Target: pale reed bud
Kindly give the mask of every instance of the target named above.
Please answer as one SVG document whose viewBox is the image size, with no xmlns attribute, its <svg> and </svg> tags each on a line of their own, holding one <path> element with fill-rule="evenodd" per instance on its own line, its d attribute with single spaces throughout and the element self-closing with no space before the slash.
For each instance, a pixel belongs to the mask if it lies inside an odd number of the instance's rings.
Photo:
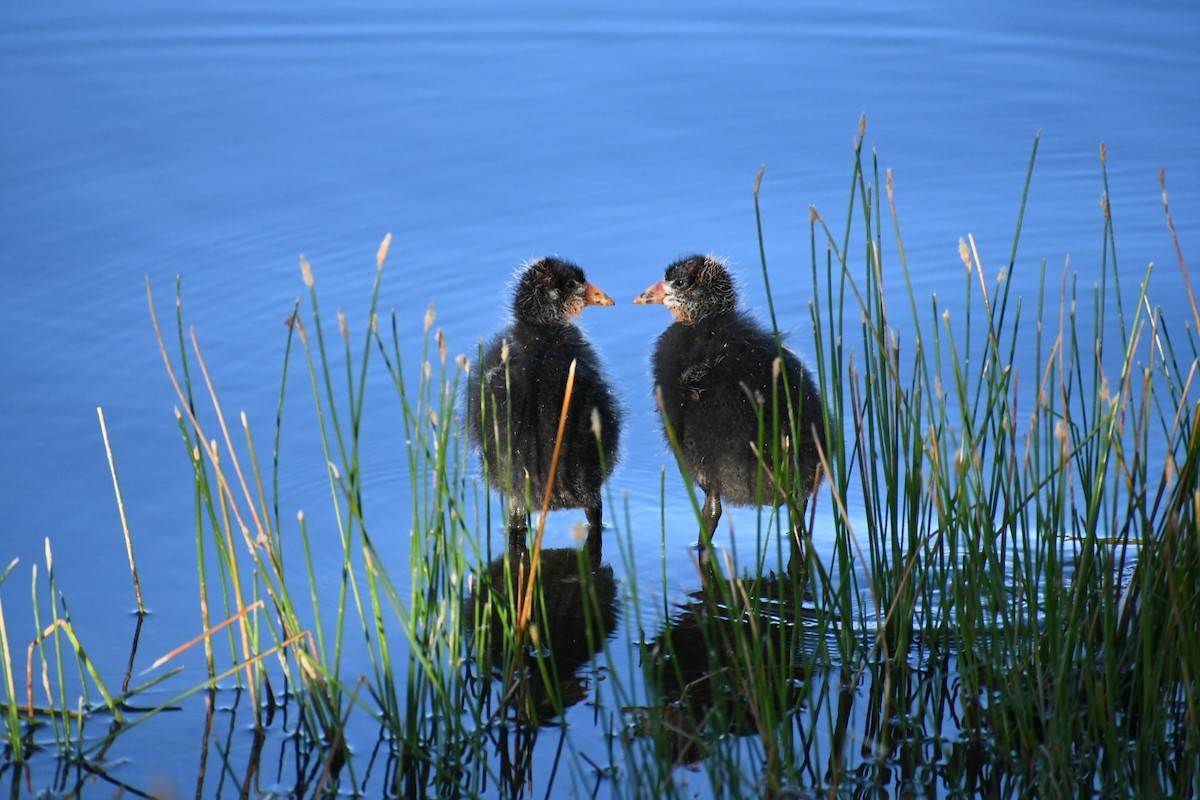
<svg viewBox="0 0 1200 800">
<path fill-rule="evenodd" d="M 387 257 L 392 238 L 390 231 L 385 236 L 377 252 L 376 260 L 378 269 L 382 269 Z"/>
</svg>

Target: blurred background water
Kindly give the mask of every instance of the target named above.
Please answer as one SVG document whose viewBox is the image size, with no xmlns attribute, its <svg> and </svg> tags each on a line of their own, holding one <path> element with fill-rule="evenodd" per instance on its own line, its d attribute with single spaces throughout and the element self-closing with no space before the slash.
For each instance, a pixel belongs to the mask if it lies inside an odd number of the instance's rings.
<svg viewBox="0 0 1200 800">
<path fill-rule="evenodd" d="M 523 261 L 555 252 L 578 262 L 619 305 L 585 312 L 583 320 L 629 410 L 624 458 L 610 485 L 651 538 L 628 580 L 659 578 L 659 475 L 668 460 L 653 411 L 647 356 L 668 315 L 630 303 L 674 258 L 689 252 L 717 252 L 741 271 L 745 302 L 765 319 L 752 190 L 761 165 L 766 249 L 779 317 L 801 355 L 811 350 L 809 206 L 839 229 L 845 217 L 858 117 L 868 115 L 866 142 L 894 172 L 898 212 L 919 299 L 934 291 L 949 306 L 963 283 L 957 243 L 970 232 L 991 275 L 1007 263 L 1031 145 L 1042 134 L 1015 274 L 1017 292 L 1032 297 L 1045 264 L 1055 288 L 1067 263 L 1085 288 L 1098 281 L 1103 226 L 1098 145 L 1105 141 L 1123 286 L 1134 289 L 1149 262 L 1157 265 L 1151 293 L 1171 320 L 1187 311 L 1157 183 L 1163 166 L 1185 257 L 1200 239 L 1200 7 L 1191 2 L 949 5 L 916 1 L 854 4 L 690 3 L 685 7 L 527 3 L 504 9 L 469 1 L 439 5 L 219 3 L 190 7 L 143 2 L 7 3 L 0 14 L 0 561 L 22 560 L 2 589 L 10 637 L 31 638 L 27 576 L 51 538 L 56 574 L 99 664 L 117 671 L 127 658 L 132 592 L 95 408 L 105 409 L 152 618 L 142 645 L 153 659 L 198 630 L 191 475 L 173 415 L 174 399 L 150 327 L 144 280 L 153 284 L 160 316 L 170 320 L 175 277 L 228 411 L 244 410 L 261 438 L 273 425 L 287 315 L 301 292 L 299 255 L 313 263 L 324 309 L 345 308 L 351 329 L 362 332 L 377 245 L 387 231 L 394 237 L 382 295 L 415 345 L 430 303 L 453 353 L 471 353 L 507 314 L 512 273 Z M 408 517 L 400 418 L 379 370 L 364 452 L 375 540 L 404 574 Z M 283 518 L 329 505 L 315 431 L 303 402 L 294 404 L 283 475 Z M 695 583 L 689 549 L 696 527 L 684 494 L 668 483 L 665 559 L 672 592 Z M 165 761 L 192 750 L 194 731 L 158 734 Z M 549 544 L 569 545 L 572 511 L 551 520 Z M 734 514 L 734 528 L 753 536 L 754 516 Z M 337 536 L 325 529 L 316 538 L 333 554 Z M 329 586 L 338 579 L 339 562 L 329 555 Z"/>
</svg>

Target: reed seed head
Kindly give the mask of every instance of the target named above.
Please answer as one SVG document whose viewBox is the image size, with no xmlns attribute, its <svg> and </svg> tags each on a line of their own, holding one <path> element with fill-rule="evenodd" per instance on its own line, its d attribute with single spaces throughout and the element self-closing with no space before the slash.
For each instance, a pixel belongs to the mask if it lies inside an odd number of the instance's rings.
<svg viewBox="0 0 1200 800">
<path fill-rule="evenodd" d="M 385 236 L 381 243 L 376 255 L 377 269 L 382 269 L 386 260 L 392 239 L 392 235 L 389 231 Z"/>
</svg>

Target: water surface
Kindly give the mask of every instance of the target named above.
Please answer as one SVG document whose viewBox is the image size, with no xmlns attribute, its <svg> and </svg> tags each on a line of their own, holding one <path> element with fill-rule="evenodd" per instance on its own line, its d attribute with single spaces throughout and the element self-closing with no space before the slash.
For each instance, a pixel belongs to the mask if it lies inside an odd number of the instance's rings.
<svg viewBox="0 0 1200 800">
<path fill-rule="evenodd" d="M 629 409 L 626 451 L 610 485 L 649 542 L 624 580 L 657 592 L 665 556 L 668 591 L 679 598 L 695 587 L 689 507 L 660 441 L 650 395 L 648 353 L 667 314 L 630 303 L 678 255 L 696 251 L 726 255 L 741 271 L 746 303 L 765 318 L 752 190 L 760 165 L 766 249 L 780 322 L 801 354 L 811 349 L 809 207 L 837 227 L 845 217 L 854 138 L 862 113 L 870 119 L 865 142 L 894 173 L 898 211 L 917 292 L 952 308 L 964 285 L 958 239 L 973 233 L 989 271 L 1007 264 L 1033 137 L 1042 132 L 1014 278 L 1019 293 L 1032 297 L 1044 265 L 1055 288 L 1067 263 L 1085 288 L 1098 280 L 1103 226 L 1098 146 L 1105 141 L 1123 285 L 1132 290 L 1153 261 L 1155 296 L 1170 320 L 1187 313 L 1156 181 L 1163 166 L 1185 254 L 1200 232 L 1200 54 L 1200 10 L 1193 3 L 1022 3 L 954 10 L 926 2 L 805 6 L 700 4 L 658 11 L 623 2 L 600 9 L 531 3 L 502 11 L 467 1 L 428 10 L 381 5 L 208 4 L 203 10 L 102 2 L 89 4 L 8 4 L 0 14 L 0 269 L 0 487 L 4 516 L 0 561 L 22 560 L 2 589 L 10 636 L 32 639 L 26 580 L 50 537 L 57 577 L 96 662 L 115 674 L 125 663 L 133 598 L 95 408 L 104 407 L 152 616 L 141 645 L 152 660 L 197 630 L 191 474 L 173 419 L 173 396 L 149 325 L 144 280 L 154 286 L 160 315 L 171 318 L 175 277 L 182 276 L 186 307 L 229 410 L 244 410 L 261 437 L 273 426 L 286 317 L 302 287 L 299 255 L 313 263 L 327 314 L 344 307 L 353 330 L 362 332 L 376 246 L 387 231 L 394 237 L 383 297 L 415 344 L 430 303 L 454 353 L 473 354 L 479 340 L 503 324 L 513 270 L 524 260 L 556 252 L 577 261 L 619 305 L 587 312 L 583 320 Z M 406 563 L 408 496 L 398 414 L 379 370 L 364 456 L 376 542 L 397 565 Z M 296 377 L 282 482 L 282 518 L 327 507 L 328 489 L 302 380 Z M 193 730 L 163 728 L 131 765 L 144 774 L 193 769 Z M 729 514 L 725 543 L 753 547 L 756 518 L 750 511 Z M 554 516 L 548 534 L 554 546 L 567 546 L 575 514 Z M 324 530 L 329 585 L 337 579 L 336 536 Z M 659 475 L 667 464 L 666 536 L 659 533 Z M 615 641 L 638 637 L 630 619 Z M 661 625 L 648 602 L 643 627 Z"/>
</svg>

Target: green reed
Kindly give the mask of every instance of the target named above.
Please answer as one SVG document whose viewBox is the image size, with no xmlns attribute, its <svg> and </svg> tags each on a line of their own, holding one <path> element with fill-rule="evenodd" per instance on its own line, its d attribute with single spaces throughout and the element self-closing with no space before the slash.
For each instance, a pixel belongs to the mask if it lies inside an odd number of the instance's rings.
<svg viewBox="0 0 1200 800">
<path fill-rule="evenodd" d="M 831 257 L 814 275 L 817 370 L 831 403 L 854 434 L 850 459 L 833 457 L 830 481 L 835 498 L 861 489 L 867 528 L 861 533 L 835 517 L 840 539 L 863 546 L 870 608 L 864 610 L 878 621 L 878 659 L 865 656 L 876 680 L 894 681 L 909 669 L 906 659 L 915 645 L 925 666 L 952 658 L 963 688 L 964 735 L 990 756 L 994 774 L 1015 773 L 1032 790 L 1069 794 L 1095 785 L 1123 793 L 1154 785 L 1167 792 L 1187 792 L 1198 780 L 1195 759 L 1177 759 L 1195 745 L 1195 647 L 1190 644 L 1148 662 L 1135 648 L 1140 625 L 1182 636 L 1194 629 L 1195 591 L 1186 589 L 1197 568 L 1195 538 L 1178 534 L 1195 520 L 1195 340 L 1188 354 L 1177 359 L 1164 318 L 1150 307 L 1145 279 L 1127 317 L 1118 303 L 1122 337 L 1115 356 L 1105 351 L 1106 278 L 1091 295 L 1091 320 L 1081 318 L 1074 280 L 1064 272 L 1057 308 L 1047 300 L 1045 267 L 1032 323 L 1022 319 L 1023 299 L 1009 294 L 1034 157 L 1026 177 L 1011 256 L 994 281 L 987 278 L 973 239 L 962 243 L 966 304 L 944 310 L 933 297 L 925 322 L 911 290 L 889 175 L 888 199 L 912 320 L 885 301 L 879 167 L 862 163 L 860 137 L 855 166 L 858 227 L 866 236 L 866 275 L 855 272 L 845 252 L 851 226 L 839 249 L 823 225 L 813 233 L 813 261 L 818 265 L 818 231 Z M 840 321 L 848 304 L 863 318 L 861 336 L 852 343 L 862 364 L 832 370 L 825 362 L 847 333 Z M 1104 273 L 1117 283 L 1111 213 L 1104 203 Z M 1174 587 L 1157 610 L 1137 602 L 1147 581 Z M 1033 369 L 1017 363 L 1018 339 L 1035 330 Z M 1167 459 L 1154 471 L 1148 459 L 1161 436 Z M 1152 686 L 1132 666 L 1164 665 Z M 1138 760 L 1130 764 L 1125 755 L 1131 742 L 1137 742 Z M 837 400 L 838 387 L 849 387 L 849 404 Z M 820 301 L 824 288 L 839 288 L 834 298 Z"/>
<path fill-rule="evenodd" d="M 2 710 L 5 723 L 5 759 L 0 765 L 26 765 L 35 752 L 49 748 L 81 765 L 95 764 L 94 759 L 103 759 L 107 744 L 130 727 L 135 699 L 174 673 L 168 673 L 131 687 L 131 674 L 127 672 L 119 692 L 110 688 L 99 667 L 92 661 L 74 622 L 64 593 L 57 586 L 50 540 L 46 540 L 44 580 L 37 565 L 33 566 L 31 585 L 34 635 L 23 650 L 16 650 L 0 603 L 0 675 L 4 686 Z M 108 720 L 107 732 L 84 743 L 84 727 L 93 716 Z M 0 577 L 0 585 L 8 578 L 18 561 L 12 561 Z M 38 738 L 48 724 L 53 739 Z M 43 623 L 43 608 L 50 608 L 50 622 Z"/>
<path fill-rule="evenodd" d="M 814 369 L 828 406 L 827 511 L 838 538 L 831 552 L 815 552 L 805 534 L 803 492 L 781 500 L 794 524 L 786 575 L 763 575 L 761 537 L 754 572 L 738 578 L 736 564 L 713 558 L 696 597 L 642 653 L 664 703 L 640 718 L 651 750 L 630 747 L 629 759 L 658 792 L 675 792 L 674 773 L 660 766 L 702 759 L 708 785 L 724 796 L 744 796 L 852 781 L 896 789 L 927 789 L 924 779 L 988 794 L 1191 793 L 1199 782 L 1197 708 L 1200 543 L 1196 538 L 1200 407 L 1194 398 L 1200 316 L 1184 327 L 1186 349 L 1176 352 L 1172 326 L 1149 303 L 1147 273 L 1127 314 L 1118 295 L 1120 342 L 1104 349 L 1110 287 L 1118 284 L 1111 207 L 1104 202 L 1102 276 L 1086 304 L 1065 269 L 1055 302 L 1044 264 L 1032 320 L 1011 288 L 1037 147 L 1036 139 L 1020 197 L 1012 248 L 996 277 L 989 278 L 973 238 L 961 242 L 965 301 L 952 309 L 915 297 L 890 176 L 863 157 L 859 130 L 847 224 L 840 238 L 812 211 Z M 864 734 L 874 754 L 858 759 L 857 779 L 846 766 L 847 719 L 855 712 L 855 685 L 869 686 Z M 898 277 L 908 303 L 891 303 L 885 287 Z M 764 466 L 784 476 L 786 455 L 775 452 Z M 794 622 L 806 608 L 812 616 L 807 639 Z M 855 234 L 862 237 L 862 259 L 849 254 Z M 765 285 L 770 290 L 756 194 Z M 931 754 L 919 745 L 932 737 L 941 750 Z M 826 731 L 825 745 L 809 733 L 815 726 Z M 762 514 L 781 531 L 774 508 Z M 888 216 L 895 246 L 883 238 Z"/>
<path fill-rule="evenodd" d="M 21 764 L 25 759 L 26 754 L 22 739 L 23 732 L 18 709 L 19 702 L 16 692 L 16 675 L 14 670 L 7 628 L 7 621 L 4 613 L 2 597 L 0 597 L 0 666 L 4 692 L 3 705 L 6 747 L 14 763 Z M 1 587 L 17 563 L 15 558 L 0 575 Z"/>
</svg>

